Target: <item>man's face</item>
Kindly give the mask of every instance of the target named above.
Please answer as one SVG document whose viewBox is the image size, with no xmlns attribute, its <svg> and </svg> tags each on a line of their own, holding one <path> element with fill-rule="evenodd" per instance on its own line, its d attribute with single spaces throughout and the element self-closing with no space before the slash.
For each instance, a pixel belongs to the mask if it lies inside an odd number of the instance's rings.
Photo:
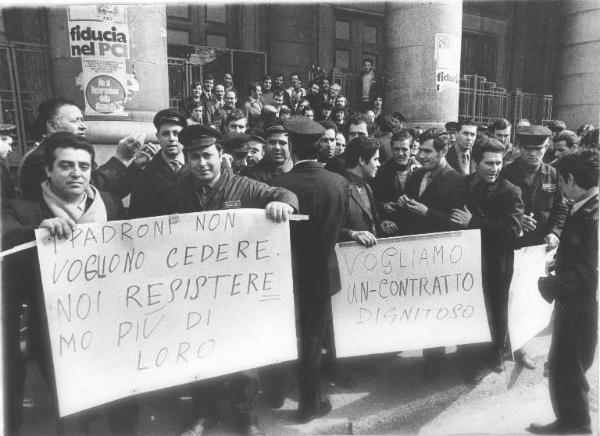
<svg viewBox="0 0 600 436">
<path fill-rule="evenodd" d="M 250 140 L 248 143 L 250 150 L 247 157 L 247 165 L 250 167 L 254 166 L 257 163 L 263 158 L 264 152 L 263 143 L 259 141 L 254 140 Z"/>
<path fill-rule="evenodd" d="M 332 129 L 327 129 L 324 133 L 319 140 L 319 153 L 322 159 L 329 159 L 335 155 L 336 141 L 336 132 Z"/>
<path fill-rule="evenodd" d="M 224 83 L 226 88 L 230 88 L 233 86 L 233 82 L 232 75 L 228 73 L 224 75 Z"/>
<path fill-rule="evenodd" d="M 262 81 L 262 86 L 265 92 L 267 92 L 271 90 L 272 84 L 272 80 L 270 79 L 266 79 Z"/>
<path fill-rule="evenodd" d="M 299 83 L 300 83 L 298 75 L 294 75 L 290 77 L 290 81 L 292 85 L 292 87 L 297 88 L 299 87 Z"/>
<path fill-rule="evenodd" d="M 383 104 L 383 99 L 380 97 L 378 97 L 374 100 L 373 105 L 375 109 L 381 109 Z"/>
<path fill-rule="evenodd" d="M 247 161 L 248 157 L 248 151 L 235 151 L 231 153 L 232 159 L 231 165 L 233 170 L 235 174 L 239 174 L 243 169 L 249 166 Z"/>
<path fill-rule="evenodd" d="M 333 99 L 337 98 L 341 89 L 341 88 L 339 85 L 335 84 L 331 86 L 329 91 L 331 99 Z"/>
<path fill-rule="evenodd" d="M 211 146 L 203 148 L 192 150 L 186 153 L 186 161 L 194 178 L 203 184 L 210 184 L 219 178 L 221 170 L 221 161 L 222 153 L 217 149 L 216 145 L 211 145 Z"/>
<path fill-rule="evenodd" d="M 331 115 L 332 110 L 331 109 L 323 108 L 321 110 L 321 114 L 323 119 L 328 119 Z"/>
<path fill-rule="evenodd" d="M 572 153 L 574 151 L 570 149 L 569 149 L 565 140 L 561 140 L 554 142 L 553 147 L 553 149 L 555 158 L 560 158 L 567 155 Z"/>
<path fill-rule="evenodd" d="M 196 98 L 197 98 L 201 95 L 202 91 L 202 86 L 199 85 L 193 88 L 192 89 L 192 95 Z"/>
<path fill-rule="evenodd" d="M 203 88 L 206 93 L 210 93 L 212 91 L 214 84 L 214 80 L 209 79 L 205 79 L 203 83 Z"/>
<path fill-rule="evenodd" d="M 2 134 L 1 136 L 0 134 L 0 159 L 6 159 L 8 155 L 12 150 L 12 147 L 13 139 L 10 135 L 6 135 Z"/>
<path fill-rule="evenodd" d="M 335 101 L 335 108 L 338 109 L 345 109 L 347 104 L 347 102 L 346 98 L 342 96 L 338 96 Z"/>
<path fill-rule="evenodd" d="M 362 122 L 358 124 L 351 124 L 349 127 L 348 137 L 348 141 L 350 141 L 355 138 L 359 136 L 364 136 L 364 137 L 368 136 L 368 131 L 366 123 Z"/>
<path fill-rule="evenodd" d="M 457 139 L 458 133 L 457 131 L 453 130 L 448 130 L 447 132 L 449 145 L 451 146 L 455 144 Z"/>
<path fill-rule="evenodd" d="M 480 162 L 476 164 L 476 172 L 480 179 L 490 184 L 495 182 L 499 174 L 502 167 L 503 158 L 502 153 L 490 152 L 484 152 L 482 158 Z"/>
<path fill-rule="evenodd" d="M 230 109 L 234 108 L 237 102 L 236 94 L 233 92 L 229 91 L 225 93 L 224 100 L 224 106 Z"/>
<path fill-rule="evenodd" d="M 306 110 L 304 113 L 305 116 L 312 120 L 314 120 L 314 114 L 313 110 Z"/>
<path fill-rule="evenodd" d="M 567 200 L 572 201 L 577 200 L 578 194 L 574 180 L 573 176 L 569 173 L 566 180 L 557 170 L 558 179 L 557 177 L 558 186 L 563 195 Z"/>
<path fill-rule="evenodd" d="M 346 145 L 346 140 L 343 134 L 341 133 L 337 133 L 336 136 L 336 140 L 335 155 L 338 155 L 344 152 Z"/>
<path fill-rule="evenodd" d="M 157 138 L 162 151 L 167 158 L 174 158 L 180 154 L 182 147 L 178 140 L 178 136 L 179 132 L 184 128 L 178 124 L 167 123 L 160 126 L 157 132 Z"/>
<path fill-rule="evenodd" d="M 476 136 L 477 126 L 469 125 L 462 125 L 456 139 L 456 143 L 461 149 L 465 151 L 470 150 L 474 143 Z"/>
<path fill-rule="evenodd" d="M 195 120 L 196 121 L 201 121 L 202 119 L 203 112 L 203 108 L 202 106 L 198 106 L 194 108 L 191 113 L 191 118 Z"/>
<path fill-rule="evenodd" d="M 506 146 L 509 142 L 511 133 L 511 126 L 510 126 L 505 129 L 495 129 L 494 132 L 493 137 L 499 141 L 504 145 Z"/>
<path fill-rule="evenodd" d="M 543 144 L 538 145 L 524 144 L 521 143 L 519 146 L 521 155 L 521 158 L 526 165 L 532 168 L 536 168 L 540 166 L 542 162 L 545 153 L 548 146 L 549 140 L 545 140 Z"/>
<path fill-rule="evenodd" d="M 433 144 L 435 140 L 430 139 L 419 145 L 418 160 L 423 166 L 426 171 L 431 171 L 437 168 L 440 164 L 441 160 L 445 155 L 445 151 L 443 150 L 439 152 L 435 149 Z"/>
<path fill-rule="evenodd" d="M 71 201 L 78 199 L 88 188 L 91 175 L 91 169 L 92 165 L 90 153 L 86 150 L 71 148 L 59 148 L 54 151 L 55 159 L 51 168 L 46 168 L 46 173 L 50 181 L 53 190 L 62 200 Z"/>
<path fill-rule="evenodd" d="M 254 98 L 260 98 L 260 97 L 262 94 L 262 90 L 261 86 L 256 86 L 255 90 L 253 91 L 252 92 Z"/>
<path fill-rule="evenodd" d="M 375 112 L 374 114 L 373 110 L 367 110 L 365 114 L 368 116 L 372 124 L 375 120 Z"/>
<path fill-rule="evenodd" d="M 48 122 L 47 126 L 49 133 L 64 132 L 69 132 L 82 137 L 85 137 L 86 133 L 86 125 L 84 121 L 83 115 L 77 106 L 69 105 L 64 105 L 58 109 L 57 113 L 54 119 Z"/>
<path fill-rule="evenodd" d="M 273 105 L 276 109 L 280 108 L 283 103 L 284 99 L 284 97 L 280 95 L 273 97 Z"/>
<path fill-rule="evenodd" d="M 315 83 L 316 84 L 312 84 L 310 89 L 311 93 L 316 95 L 317 94 L 319 93 L 319 85 Z"/>
<path fill-rule="evenodd" d="M 280 165 L 285 163 L 290 157 L 289 140 L 288 134 L 283 132 L 274 132 L 269 134 L 265 151 L 265 155 L 273 162 Z"/>
<path fill-rule="evenodd" d="M 363 64 L 363 72 L 366 73 L 370 73 L 372 70 L 372 63 L 368 61 L 364 61 Z"/>
<path fill-rule="evenodd" d="M 409 138 L 402 140 L 396 140 L 392 142 L 391 147 L 392 156 L 395 162 L 399 165 L 407 165 L 410 157 L 411 147 L 410 149 L 411 139 Z"/>
<path fill-rule="evenodd" d="M 214 94 L 219 101 L 223 100 L 223 98 L 225 94 L 225 90 L 223 85 L 219 84 L 214 87 Z"/>
<path fill-rule="evenodd" d="M 235 136 L 242 135 L 246 131 L 247 125 L 247 118 L 242 118 L 238 120 L 234 120 L 228 123 L 226 128 L 226 132 L 228 135 Z"/>
<path fill-rule="evenodd" d="M 329 92 L 330 87 L 329 80 L 325 79 L 321 81 L 321 92 L 325 93 Z"/>
<path fill-rule="evenodd" d="M 380 165 L 379 158 L 379 150 L 377 150 L 371 159 L 368 160 L 362 168 L 363 176 L 365 179 L 369 178 L 373 178 L 376 176 L 378 169 Z"/>
<path fill-rule="evenodd" d="M 274 83 L 277 88 L 280 89 L 283 87 L 284 80 L 283 76 L 278 76 L 274 78 Z"/>
</svg>

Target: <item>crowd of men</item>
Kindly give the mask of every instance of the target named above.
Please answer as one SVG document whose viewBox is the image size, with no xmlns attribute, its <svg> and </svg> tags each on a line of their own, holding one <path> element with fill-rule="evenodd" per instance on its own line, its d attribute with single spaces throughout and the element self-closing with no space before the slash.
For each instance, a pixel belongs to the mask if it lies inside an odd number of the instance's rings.
<svg viewBox="0 0 600 436">
<path fill-rule="evenodd" d="M 400 112 L 384 113 L 370 61 L 365 59 L 365 69 L 354 103 L 340 92 L 342 87 L 323 78 L 304 89 L 298 74 L 292 73 L 287 90 L 281 73 L 251 84 L 246 102 L 240 103 L 230 73 L 218 84 L 211 75 L 192 85 L 191 96 L 182 101 L 179 110 L 163 109 L 154 116 L 157 144 L 146 142 L 142 135 L 131 135 L 119 141 L 113 157 L 97 167 L 93 147 L 86 138 L 86 123 L 76 103 L 57 97 L 41 103 L 35 127 L 38 143 L 22 160 L 16 185 L 11 181 L 6 165 L 2 165 L 2 238 L 3 250 L 34 239 L 33 228 L 44 228 L 58 237 L 68 237 L 76 224 L 230 208 L 264 208 L 268 219 L 283 223 L 294 213 L 307 214 L 310 220 L 291 223 L 293 281 L 298 320 L 299 358 L 296 378 L 287 364 L 264 368 L 257 375 L 239 373 L 195 383 L 193 390 L 194 416 L 181 434 L 193 436 L 212 428 L 220 419 L 215 400 L 227 393 L 239 430 L 246 434 L 263 434 L 254 407 L 261 385 L 271 407 L 281 407 L 292 378 L 297 380 L 299 391 L 298 422 L 305 423 L 328 413 L 333 406 L 320 390 L 323 348 L 333 355 L 331 296 L 340 290 L 340 274 L 333 246 L 340 241 L 354 241 L 370 248 L 379 238 L 466 229 L 481 230 L 483 290 L 493 342 L 458 347 L 466 381 L 477 384 L 490 369 L 501 373 L 508 355 L 507 308 L 515 248 L 542 244 L 558 249 L 553 275 L 540 281 L 540 291 L 549 301 L 556 300 L 555 328 L 550 357 L 550 390 L 557 421 L 547 426 L 532 425 L 529 430 L 535 433 L 591 432 L 585 373 L 593 361 L 596 339 L 598 180 L 598 130 L 588 125 L 573 133 L 559 120 L 543 126 L 520 120 L 514 133 L 510 121 L 500 118 L 487 127 L 468 120 L 449 122 L 442 128 L 407 127 Z M 43 295 L 35 250 L 25 250 L 3 259 L 3 293 L 8 419 L 10 434 L 17 434 L 21 425 L 25 367 L 20 348 L 21 306 L 29 306 L 28 327 L 32 353 L 50 390 L 56 394 Z M 140 414 L 137 399 L 132 397 L 102 407 L 113 434 L 136 434 Z M 435 379 L 443 365 L 445 348 L 423 350 L 423 382 Z M 4 125 L 1 132 L 3 158 L 10 149 L 14 127 Z M 514 358 L 527 369 L 536 365 L 523 349 Z M 79 420 L 82 430 L 88 429 L 93 415 L 82 413 Z M 338 368 L 337 380 L 351 387 L 353 382 Z M 129 208 L 124 207 L 123 199 L 130 195 Z M 60 419 L 56 431 L 64 432 Z"/>
</svg>

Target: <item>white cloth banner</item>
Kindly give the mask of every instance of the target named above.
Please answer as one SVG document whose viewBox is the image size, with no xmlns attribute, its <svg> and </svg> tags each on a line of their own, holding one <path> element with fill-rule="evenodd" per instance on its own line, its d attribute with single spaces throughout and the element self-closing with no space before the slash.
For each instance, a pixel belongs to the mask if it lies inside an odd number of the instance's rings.
<svg viewBox="0 0 600 436">
<path fill-rule="evenodd" d="M 289 224 L 274 223 L 266 219 L 264 210 L 238 209 L 85 225 L 80 225 L 70 240 L 53 240 L 44 229 L 36 233 L 57 386 L 60 416 L 67 415 L 124 397 L 297 358 L 294 306 L 290 252 Z"/>
<path fill-rule="evenodd" d="M 332 297 L 333 318 L 336 349 L 338 357 L 345 357 L 460 344 L 487 342 L 491 340 L 482 289 L 480 235 L 478 230 L 460 231 L 383 239 L 379 239 L 374 247 L 366 248 L 354 242 L 338 244 L 336 251 L 341 272 L 342 290 Z"/>
<path fill-rule="evenodd" d="M 538 333 L 549 325 L 553 309 L 553 305 L 544 300 L 538 291 L 538 278 L 546 276 L 545 269 L 546 263 L 556 252 L 546 253 L 546 244 L 538 246 L 526 247 L 515 251 L 514 262 L 514 271 L 509 294 L 508 311 L 508 326 L 511 348 L 513 352 L 520 348 Z"/>
</svg>

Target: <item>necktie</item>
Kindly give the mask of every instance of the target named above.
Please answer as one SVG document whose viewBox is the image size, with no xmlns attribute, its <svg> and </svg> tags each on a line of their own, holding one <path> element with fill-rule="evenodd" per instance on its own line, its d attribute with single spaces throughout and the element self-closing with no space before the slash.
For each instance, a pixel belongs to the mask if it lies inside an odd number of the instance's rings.
<svg viewBox="0 0 600 436">
<path fill-rule="evenodd" d="M 177 160 L 171 160 L 169 163 L 170 166 L 175 173 L 179 173 L 178 172 L 180 168 L 181 163 Z"/>
<path fill-rule="evenodd" d="M 470 171 L 470 158 L 468 150 L 467 152 L 464 152 L 462 158 L 462 166 L 463 170 L 465 173 L 469 173 Z"/>
<path fill-rule="evenodd" d="M 426 172 L 421 182 L 419 192 L 419 197 L 422 195 L 429 183 L 431 174 L 430 172 Z"/>
</svg>

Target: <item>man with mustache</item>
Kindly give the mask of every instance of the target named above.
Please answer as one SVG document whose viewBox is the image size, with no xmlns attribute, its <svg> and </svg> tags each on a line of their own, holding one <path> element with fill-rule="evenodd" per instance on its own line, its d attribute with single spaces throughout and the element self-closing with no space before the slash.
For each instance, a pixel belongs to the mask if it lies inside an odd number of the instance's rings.
<svg viewBox="0 0 600 436">
<path fill-rule="evenodd" d="M 483 289 L 492 337 L 492 344 L 460 346 L 465 363 L 465 375 L 468 382 L 477 383 L 486 375 L 486 366 L 497 372 L 503 372 L 502 359 L 506 341 L 508 294 L 513 271 L 514 251 L 514 243 L 521 233 L 521 224 L 523 216 L 523 204 L 519 188 L 500 176 L 504 147 L 498 140 L 491 138 L 484 138 L 473 154 L 475 165 L 475 172 L 462 180 L 457 189 L 459 204 L 464 204 L 462 209 L 453 209 L 450 215 L 450 221 L 461 229 L 481 229 L 482 270 Z"/>
<path fill-rule="evenodd" d="M 266 142 L 264 146 L 264 158 L 259 162 L 250 170 L 249 177 L 262 182 L 269 184 L 274 177 L 289 172 L 293 167 L 289 139 L 289 135 L 283 124 L 283 120 L 279 118 L 272 119 L 270 125 L 265 126 Z"/>
</svg>

